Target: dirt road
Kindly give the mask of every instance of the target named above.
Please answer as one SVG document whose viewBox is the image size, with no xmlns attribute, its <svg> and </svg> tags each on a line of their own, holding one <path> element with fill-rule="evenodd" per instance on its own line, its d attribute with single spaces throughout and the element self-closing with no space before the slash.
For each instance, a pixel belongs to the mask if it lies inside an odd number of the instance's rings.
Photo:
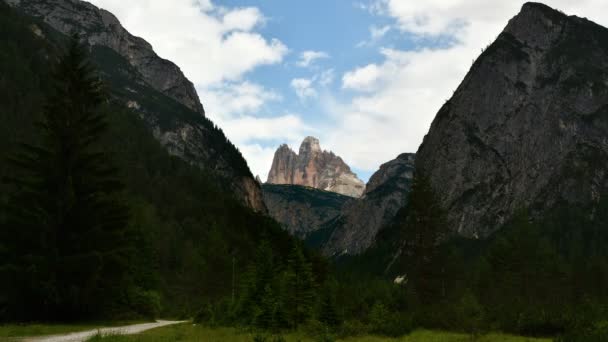
<svg viewBox="0 0 608 342">
<path fill-rule="evenodd" d="M 117 327 L 109 327 L 60 335 L 56 335 L 36 337 L 29 337 L 18 340 L 24 342 L 83 342 L 99 333 L 104 334 L 122 334 L 124 335 L 137 334 L 150 329 L 176 324 L 187 322 L 188 321 L 166 321 L 161 320 L 151 323 L 136 324 L 127 326 Z"/>
</svg>

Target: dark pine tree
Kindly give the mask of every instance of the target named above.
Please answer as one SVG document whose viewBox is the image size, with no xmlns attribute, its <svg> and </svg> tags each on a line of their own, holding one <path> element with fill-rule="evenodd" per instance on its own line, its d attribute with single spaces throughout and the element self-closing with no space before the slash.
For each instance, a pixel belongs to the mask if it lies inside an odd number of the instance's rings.
<svg viewBox="0 0 608 342">
<path fill-rule="evenodd" d="M 337 286 L 337 282 L 333 281 L 328 281 L 328 282 L 323 289 L 320 294 L 320 304 L 318 317 L 321 322 L 333 327 L 339 325 L 340 321 L 337 310 L 336 304 L 336 300 L 335 289 Z"/>
<path fill-rule="evenodd" d="M 420 301 L 425 303 L 444 297 L 446 285 L 443 278 L 443 265 L 441 258 L 440 242 L 446 237 L 447 229 L 446 216 L 432 187 L 428 178 L 418 172 L 414 179 L 409 199 L 407 216 L 403 228 L 404 237 L 408 251 L 412 257 L 409 278 Z"/>
<path fill-rule="evenodd" d="M 129 238 L 125 228 L 130 214 L 128 208 L 119 201 L 122 185 L 117 176 L 117 171 L 99 143 L 107 128 L 102 86 L 87 58 L 86 50 L 74 38 L 65 55 L 59 60 L 53 75 L 53 93 L 49 96 L 42 120 L 37 127 L 40 136 L 36 145 L 26 143 L 10 160 L 19 171 L 18 176 L 8 180 L 15 190 L 9 197 L 3 231 L 9 247 L 5 252 L 7 257 L 1 269 L 8 300 L 5 309 L 7 316 L 17 319 L 39 319 L 52 320 L 82 318 L 100 315 L 114 303 L 125 281 L 129 250 Z"/>
<path fill-rule="evenodd" d="M 311 264 L 306 259 L 299 244 L 295 244 L 288 258 L 288 263 L 285 278 L 285 287 L 283 302 L 285 304 L 287 319 L 291 327 L 296 328 L 312 316 L 313 310 L 313 306 L 315 299 L 315 288 L 314 284 Z"/>
</svg>

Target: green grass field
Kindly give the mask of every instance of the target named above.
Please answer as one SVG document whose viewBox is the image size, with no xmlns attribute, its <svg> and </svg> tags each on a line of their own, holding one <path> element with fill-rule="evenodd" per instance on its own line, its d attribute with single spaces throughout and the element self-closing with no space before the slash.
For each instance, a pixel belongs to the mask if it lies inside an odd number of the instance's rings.
<svg viewBox="0 0 608 342">
<path fill-rule="evenodd" d="M 150 330 L 139 335 L 94 337 L 88 342 L 161 342 L 170 341 L 193 342 L 253 342 L 256 333 L 244 331 L 233 328 L 212 328 L 190 324 L 183 324 Z M 374 336 L 367 336 L 351 337 L 344 339 L 338 339 L 335 341 L 356 342 L 384 342 L 388 341 L 403 342 L 468 342 L 472 339 L 466 334 L 419 330 L 409 335 L 398 338 L 389 338 Z M 494 333 L 479 337 L 474 341 L 485 342 L 549 342 L 551 339 L 538 339 L 499 334 Z M 281 335 L 285 342 L 315 342 L 320 340 L 301 333 L 289 333 Z M 275 335 L 260 335 L 267 337 L 267 342 L 274 342 Z"/>
</svg>

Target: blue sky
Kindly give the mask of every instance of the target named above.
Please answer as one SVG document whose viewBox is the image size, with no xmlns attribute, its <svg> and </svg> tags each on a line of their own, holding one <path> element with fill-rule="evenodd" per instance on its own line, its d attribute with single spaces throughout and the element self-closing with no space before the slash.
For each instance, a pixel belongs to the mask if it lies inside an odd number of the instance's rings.
<svg viewBox="0 0 608 342">
<path fill-rule="evenodd" d="M 195 85 L 208 116 L 221 127 L 243 153 L 253 172 L 265 180 L 276 148 L 282 143 L 287 143 L 296 150 L 306 135 L 320 137 L 322 147 L 340 155 L 364 181 L 383 163 L 395 158 L 399 153 L 416 151 L 439 108 L 452 94 L 481 50 L 496 38 L 511 17 L 518 13 L 523 1 L 515 0 L 324 0 L 291 1 L 283 0 L 92 0 L 93 3 L 114 13 L 129 31 L 149 41 L 159 55 L 175 62 Z M 608 24 L 608 2 L 604 0 L 548 0 L 547 4 L 569 13 L 587 17 L 601 24 Z"/>
</svg>

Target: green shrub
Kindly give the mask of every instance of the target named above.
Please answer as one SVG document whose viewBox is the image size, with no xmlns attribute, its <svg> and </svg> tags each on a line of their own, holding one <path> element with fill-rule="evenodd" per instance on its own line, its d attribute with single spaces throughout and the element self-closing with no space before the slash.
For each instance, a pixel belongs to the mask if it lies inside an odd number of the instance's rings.
<svg viewBox="0 0 608 342">
<path fill-rule="evenodd" d="M 131 288 L 128 294 L 128 298 L 130 306 L 135 312 L 147 318 L 153 319 L 158 317 L 160 313 L 161 309 L 161 304 L 160 295 L 156 291 L 146 290 L 139 288 Z"/>
<path fill-rule="evenodd" d="M 268 340 L 266 336 L 258 334 L 256 334 L 253 339 L 253 342 L 267 342 Z"/>
<path fill-rule="evenodd" d="M 571 329 L 572 330 L 561 336 L 556 339 L 556 342 L 608 342 L 608 321 L 602 321 L 588 327 Z"/>
<path fill-rule="evenodd" d="M 456 310 L 457 317 L 459 317 L 460 328 L 465 331 L 473 337 L 480 335 L 484 320 L 484 310 L 472 292 L 467 292 L 462 297 L 458 303 Z"/>
<path fill-rule="evenodd" d="M 343 323 L 338 330 L 339 336 L 344 337 L 359 336 L 367 334 L 370 332 L 370 327 L 358 320 L 348 320 Z"/>
<path fill-rule="evenodd" d="M 411 317 L 402 313 L 391 312 L 381 303 L 375 303 L 371 310 L 369 318 L 372 332 L 381 335 L 392 337 L 398 337 L 410 333 L 413 329 L 413 323 Z"/>
<path fill-rule="evenodd" d="M 212 326 L 216 323 L 215 310 L 211 304 L 207 304 L 202 307 L 195 315 L 194 320 L 195 323 L 205 323 Z"/>
</svg>

